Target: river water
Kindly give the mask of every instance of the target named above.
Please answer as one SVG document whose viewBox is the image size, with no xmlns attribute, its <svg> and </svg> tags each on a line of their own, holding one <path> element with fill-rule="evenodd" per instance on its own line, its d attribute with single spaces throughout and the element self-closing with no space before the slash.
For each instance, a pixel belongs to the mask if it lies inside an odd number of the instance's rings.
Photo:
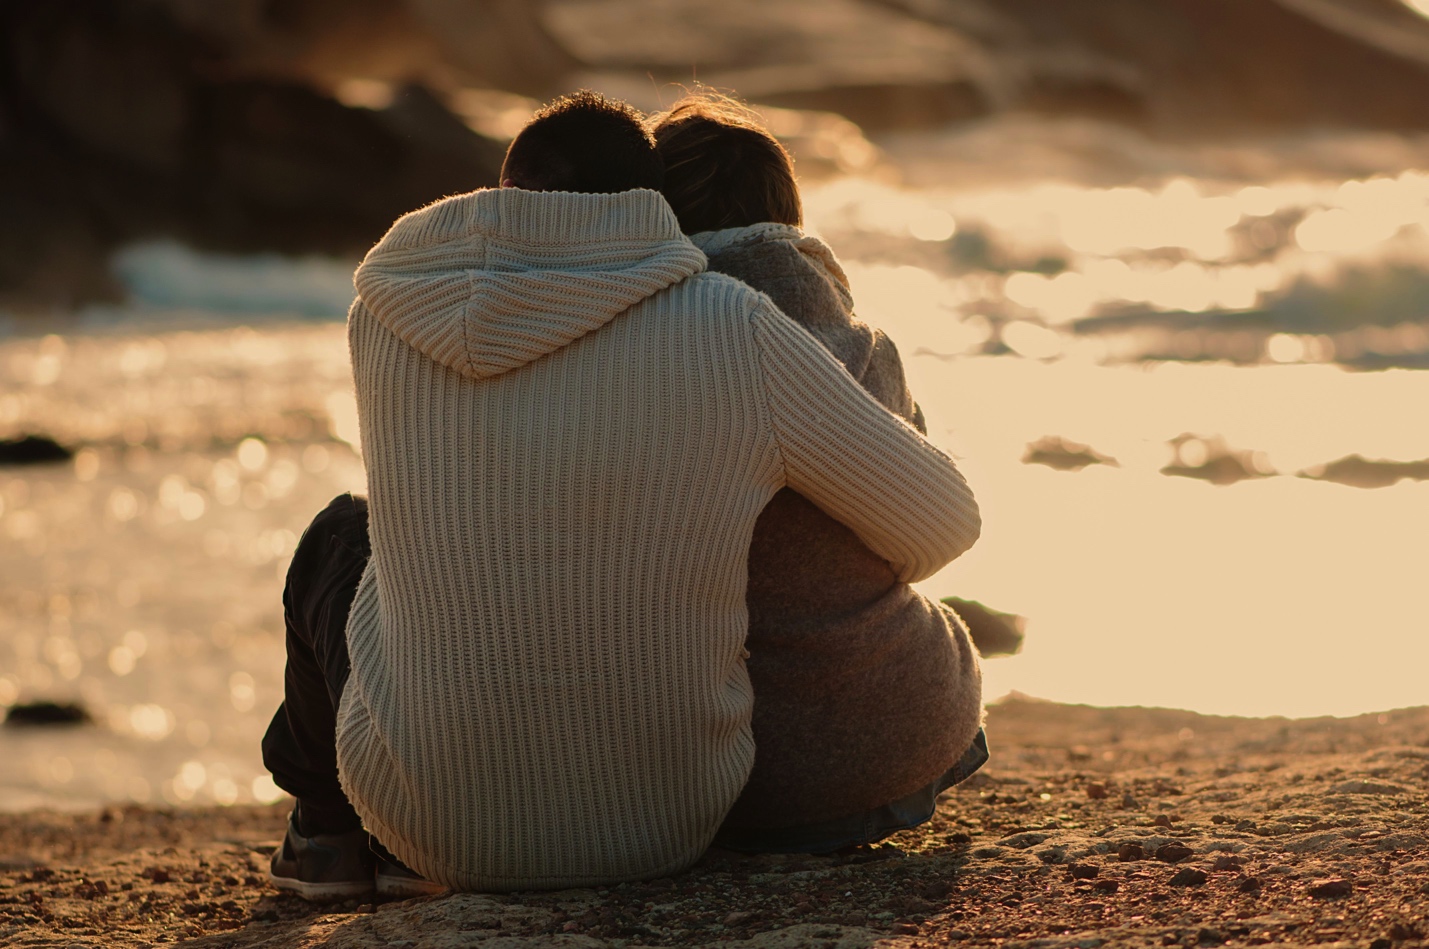
<svg viewBox="0 0 1429 949">
<path fill-rule="evenodd" d="M 1346 715 L 1425 703 L 1429 645 L 1424 596 L 1429 486 L 1419 462 L 1429 458 L 1429 374 L 1413 368 L 1429 351 L 1422 274 L 1429 257 L 1429 176 L 1399 167 L 1379 175 L 1242 179 L 1148 174 L 1119 186 L 1033 177 L 972 184 L 938 178 L 926 170 L 899 186 L 876 174 L 829 179 L 806 190 L 809 223 L 844 256 L 862 317 L 885 327 L 898 343 L 934 439 L 958 457 L 984 508 L 985 533 L 977 548 L 920 587 L 931 596 L 954 594 L 1028 617 L 1023 653 L 984 662 L 989 699 L 1014 691 L 1065 702 L 1160 705 L 1235 715 Z M 283 655 L 280 595 L 286 562 L 305 523 L 334 493 L 363 488 L 342 320 L 353 261 L 220 258 L 158 243 L 126 249 L 114 264 L 133 296 L 126 306 L 0 323 L 0 436 L 39 431 L 81 448 L 71 464 L 0 468 L 0 706 L 45 699 L 82 702 L 97 721 L 75 729 L 0 729 L 0 809 L 107 802 L 237 803 L 278 797 L 259 760 L 258 741 L 280 697 Z M 1347 473 L 1331 464 L 1355 454 L 1370 461 Z"/>
</svg>

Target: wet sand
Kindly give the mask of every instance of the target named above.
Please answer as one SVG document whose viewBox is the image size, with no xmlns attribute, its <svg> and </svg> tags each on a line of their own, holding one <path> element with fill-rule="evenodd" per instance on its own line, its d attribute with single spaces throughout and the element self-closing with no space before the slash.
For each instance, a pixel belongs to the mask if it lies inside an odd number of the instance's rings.
<svg viewBox="0 0 1429 949">
<path fill-rule="evenodd" d="M 943 798 L 934 821 L 875 846 L 830 857 L 743 857 L 714 851 L 695 869 L 673 878 L 596 890 L 441 897 L 392 903 L 316 907 L 272 891 L 263 881 L 266 855 L 282 833 L 286 805 L 180 810 L 133 807 L 77 814 L 38 811 L 0 816 L 0 945 L 141 947 L 161 943 L 211 947 L 625 946 L 638 945 L 797 947 L 936 946 L 953 942 L 1014 947 L 1119 947 L 1173 945 L 1342 945 L 1381 949 L 1424 945 L 1429 934 L 1429 707 L 1344 719 L 1240 719 L 1156 709 L 1102 709 L 1010 699 L 988 711 L 995 757 L 985 772 Z"/>
</svg>

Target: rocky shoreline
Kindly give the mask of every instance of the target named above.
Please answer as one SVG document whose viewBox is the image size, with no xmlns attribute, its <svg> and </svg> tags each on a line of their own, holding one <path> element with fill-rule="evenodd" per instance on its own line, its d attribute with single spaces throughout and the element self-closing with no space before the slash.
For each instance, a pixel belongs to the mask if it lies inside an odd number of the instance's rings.
<svg viewBox="0 0 1429 949">
<path fill-rule="evenodd" d="M 827 857 L 745 857 L 712 851 L 695 869 L 674 878 L 593 890 L 443 897 L 392 903 L 315 907 L 276 893 L 262 880 L 267 853 L 281 834 L 286 806 L 178 811 L 134 807 L 79 814 L 36 812 L 0 816 L 0 943 L 16 947 L 177 945 L 210 947 L 551 946 L 919 947 L 956 943 L 1018 947 L 1091 947 L 1251 945 L 1421 946 L 1429 927 L 1429 707 L 1344 719 L 1236 719 L 1157 709 L 1100 709 L 1012 699 L 989 710 L 988 728 L 996 757 L 982 775 L 943 797 L 935 820 L 877 845 Z"/>
</svg>

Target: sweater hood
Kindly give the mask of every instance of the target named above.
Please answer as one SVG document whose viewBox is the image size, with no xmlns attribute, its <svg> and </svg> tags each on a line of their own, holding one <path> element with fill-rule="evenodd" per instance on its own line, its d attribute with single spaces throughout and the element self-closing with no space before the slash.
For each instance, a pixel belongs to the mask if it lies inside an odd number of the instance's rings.
<svg viewBox="0 0 1429 949">
<path fill-rule="evenodd" d="M 806 262 L 823 275 L 837 292 L 847 311 L 852 312 L 853 301 L 848 278 L 832 249 L 822 240 L 806 233 L 798 227 L 781 223 L 767 222 L 746 226 L 692 234 L 690 240 L 709 257 L 737 249 L 747 248 L 761 244 L 781 242 L 792 246 Z"/>
<path fill-rule="evenodd" d="M 401 217 L 359 265 L 354 278 L 359 301 L 394 334 L 435 361 L 475 380 L 497 375 L 540 358 L 601 327 L 627 308 L 706 268 L 706 257 L 680 231 L 677 219 L 661 195 L 646 189 L 607 194 L 527 191 L 505 188 L 478 191 L 445 199 Z"/>
</svg>

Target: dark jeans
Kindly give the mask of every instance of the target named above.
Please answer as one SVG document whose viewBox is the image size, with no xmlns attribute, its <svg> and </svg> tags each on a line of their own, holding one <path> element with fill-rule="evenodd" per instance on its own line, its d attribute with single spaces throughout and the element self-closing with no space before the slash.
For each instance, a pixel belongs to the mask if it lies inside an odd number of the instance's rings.
<svg viewBox="0 0 1429 949">
<path fill-rule="evenodd" d="M 335 742 L 335 713 L 350 671 L 345 625 L 356 589 L 371 552 L 367 531 L 368 508 L 366 499 L 346 493 L 334 499 L 309 525 L 298 544 L 287 576 L 284 594 L 287 658 L 284 701 L 275 714 L 262 743 L 263 760 L 278 786 L 300 800 L 300 834 L 339 833 L 360 827 L 362 823 L 343 792 L 338 779 Z"/>
<path fill-rule="evenodd" d="M 715 846 L 746 853 L 828 853 L 848 847 L 879 841 L 898 831 L 921 825 L 934 816 L 938 794 L 970 777 L 990 758 L 985 732 L 980 728 L 971 745 L 951 768 L 932 783 L 902 798 L 864 813 L 805 825 L 772 829 L 722 829 L 715 838 Z"/>
<path fill-rule="evenodd" d="M 346 493 L 334 499 L 312 522 L 297 545 L 284 590 L 287 658 L 284 701 L 276 713 L 262 742 L 263 759 L 278 786 L 299 799 L 300 834 L 339 833 L 362 826 L 359 818 L 344 795 L 337 776 L 335 740 L 335 713 L 350 671 L 345 622 L 371 551 L 367 533 L 368 511 L 366 499 Z M 864 814 L 792 828 L 721 831 L 714 843 L 737 851 L 820 853 L 879 840 L 895 832 L 924 823 L 933 816 L 937 794 L 972 775 L 988 758 L 987 741 L 981 729 L 971 746 L 948 773 L 921 790 Z"/>
</svg>

